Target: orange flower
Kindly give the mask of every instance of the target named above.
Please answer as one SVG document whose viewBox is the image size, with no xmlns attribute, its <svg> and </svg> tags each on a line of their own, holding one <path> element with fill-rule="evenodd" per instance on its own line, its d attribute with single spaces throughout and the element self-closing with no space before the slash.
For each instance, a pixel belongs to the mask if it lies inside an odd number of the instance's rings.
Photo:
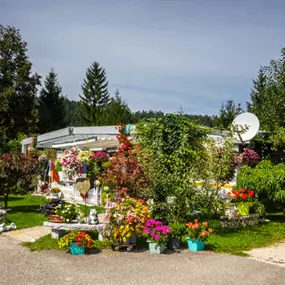
<svg viewBox="0 0 285 285">
<path fill-rule="evenodd" d="M 202 231 L 201 235 L 202 233 L 202 236 L 206 236 L 207 234 L 207 232 L 206 231 Z"/>
<path fill-rule="evenodd" d="M 194 221 L 196 225 L 198 223 L 198 219 L 196 219 Z"/>
<path fill-rule="evenodd" d="M 193 224 L 192 227 L 194 229 L 198 229 L 199 228 L 199 224 L 197 223 L 195 224 Z"/>
<path fill-rule="evenodd" d="M 204 225 L 202 226 L 208 227 L 208 223 L 206 222 L 201 223 Z"/>
<path fill-rule="evenodd" d="M 241 192 L 240 196 L 243 200 L 244 199 L 248 198 L 248 194 L 242 193 Z"/>
<path fill-rule="evenodd" d="M 209 230 L 209 233 L 213 233 L 213 229 L 209 228 L 208 232 Z"/>
<path fill-rule="evenodd" d="M 188 222 L 187 225 L 190 229 L 192 226 L 192 222 Z"/>
</svg>

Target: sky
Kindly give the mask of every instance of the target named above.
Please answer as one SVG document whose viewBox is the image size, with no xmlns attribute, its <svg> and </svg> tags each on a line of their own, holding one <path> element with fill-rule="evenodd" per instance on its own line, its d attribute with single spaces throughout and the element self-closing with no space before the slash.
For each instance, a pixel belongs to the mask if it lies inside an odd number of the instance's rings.
<svg viewBox="0 0 285 285">
<path fill-rule="evenodd" d="M 284 31 L 285 27 L 285 1 L 281 0 L 209 0 L 103 0 L 0 0 L 0 25 L 12 25 L 19 29 L 24 39 L 28 44 L 28 54 L 33 66 L 33 70 L 45 78 L 51 67 L 55 69 L 65 94 L 69 99 L 78 100 L 86 70 L 92 62 L 97 61 L 105 68 L 109 84 L 109 90 L 112 95 L 118 89 L 133 111 L 145 109 L 160 110 L 167 112 L 178 112 L 181 108 L 185 113 L 217 115 L 222 102 L 232 99 L 245 105 L 249 100 L 252 83 L 261 65 L 268 65 L 271 59 L 279 59 L 281 47 L 285 47 Z"/>
</svg>

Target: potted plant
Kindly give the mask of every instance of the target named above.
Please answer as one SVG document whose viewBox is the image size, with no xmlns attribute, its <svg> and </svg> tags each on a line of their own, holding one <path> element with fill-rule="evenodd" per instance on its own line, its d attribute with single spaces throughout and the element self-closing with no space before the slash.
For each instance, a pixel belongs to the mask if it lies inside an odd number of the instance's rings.
<svg viewBox="0 0 285 285">
<path fill-rule="evenodd" d="M 58 198 L 59 197 L 59 193 L 61 192 L 60 188 L 56 187 L 55 187 L 51 189 L 50 192 L 51 193 L 53 197 Z"/>
<path fill-rule="evenodd" d="M 80 255 L 85 253 L 87 247 L 88 248 L 93 248 L 93 241 L 90 235 L 89 235 L 85 232 L 72 231 L 67 234 L 61 238 L 60 239 L 58 243 L 59 244 L 59 248 L 62 248 L 69 249 L 71 254 L 74 255 Z"/>
<path fill-rule="evenodd" d="M 242 188 L 243 189 L 237 190 L 233 190 L 229 192 L 228 193 L 228 197 L 234 202 L 235 202 L 238 208 L 238 214 L 241 216 L 247 216 L 249 215 L 249 211 L 250 203 L 253 199 L 255 192 L 251 190 L 246 190 Z"/>
<path fill-rule="evenodd" d="M 213 231 L 210 227 L 209 229 L 208 223 L 206 222 L 199 223 L 198 219 L 195 219 L 194 222 L 188 222 L 186 226 L 186 229 L 188 233 L 187 242 L 188 240 L 188 249 L 191 251 L 200 251 L 204 249 L 204 244 L 208 237 Z"/>
<path fill-rule="evenodd" d="M 107 220 L 108 220 L 113 229 L 113 235 L 115 240 L 120 246 L 135 245 L 137 237 L 138 236 L 142 235 L 145 223 L 149 219 L 150 215 L 149 211 L 147 207 L 137 200 L 132 198 L 125 198 L 115 204 L 114 207 L 109 208 L 108 215 Z"/>
<path fill-rule="evenodd" d="M 172 229 L 169 227 L 162 224 L 162 222 L 156 220 L 150 219 L 146 222 L 144 229 L 144 233 L 145 232 L 148 238 L 149 248 L 150 253 L 153 254 L 160 254 L 165 251 L 168 235 L 171 231 Z"/>
<path fill-rule="evenodd" d="M 56 207 L 55 213 L 66 222 L 69 223 L 75 221 L 77 221 L 78 217 L 83 217 L 84 215 L 84 214 L 81 210 L 79 205 L 75 204 L 67 203 L 62 203 Z"/>
<path fill-rule="evenodd" d="M 183 224 L 176 223 L 172 223 L 168 225 L 172 228 L 171 232 L 169 234 L 169 239 L 167 245 L 168 248 L 174 250 L 182 249 L 181 248 L 181 242 L 182 238 L 186 233 L 185 225 Z"/>
</svg>

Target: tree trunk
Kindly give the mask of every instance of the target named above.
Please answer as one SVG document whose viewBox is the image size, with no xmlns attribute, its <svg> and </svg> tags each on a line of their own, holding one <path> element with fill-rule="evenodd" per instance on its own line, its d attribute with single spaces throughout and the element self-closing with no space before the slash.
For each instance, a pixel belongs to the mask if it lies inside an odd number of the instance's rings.
<svg viewBox="0 0 285 285">
<path fill-rule="evenodd" d="M 8 207 L 8 193 L 4 193 L 4 209 L 7 209 Z"/>
</svg>

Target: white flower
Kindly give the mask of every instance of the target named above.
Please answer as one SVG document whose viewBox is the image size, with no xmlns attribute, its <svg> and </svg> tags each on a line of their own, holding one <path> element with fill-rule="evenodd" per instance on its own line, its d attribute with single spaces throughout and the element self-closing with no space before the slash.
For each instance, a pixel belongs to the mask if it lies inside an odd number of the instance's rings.
<svg viewBox="0 0 285 285">
<path fill-rule="evenodd" d="M 95 183 L 95 185 L 99 186 L 101 184 L 99 180 L 96 180 Z"/>
<path fill-rule="evenodd" d="M 110 188 L 108 186 L 104 186 L 103 189 L 105 191 L 109 191 Z"/>
</svg>

